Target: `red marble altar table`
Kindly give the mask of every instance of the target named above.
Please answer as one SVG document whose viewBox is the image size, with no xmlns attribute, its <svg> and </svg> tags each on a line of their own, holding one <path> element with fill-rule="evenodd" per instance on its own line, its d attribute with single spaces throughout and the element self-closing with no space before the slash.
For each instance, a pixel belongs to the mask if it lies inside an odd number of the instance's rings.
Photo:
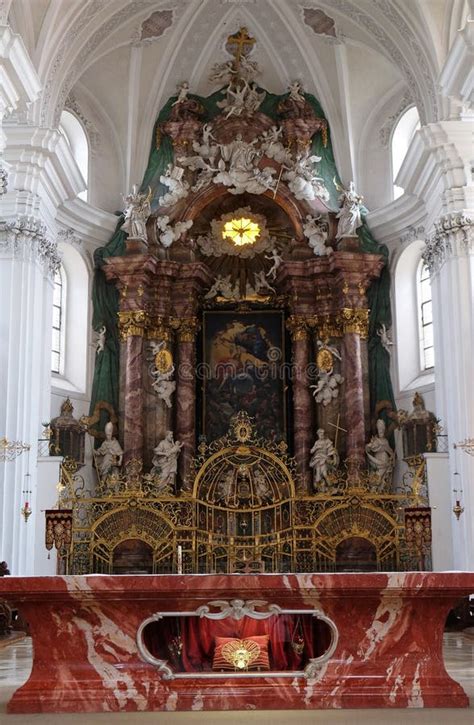
<svg viewBox="0 0 474 725">
<path fill-rule="evenodd" d="M 33 668 L 29 681 L 15 692 L 8 706 L 9 713 L 102 711 L 356 708 L 467 707 L 469 701 L 461 686 L 447 675 L 442 656 L 442 637 L 447 612 L 464 596 L 474 592 L 474 573 L 421 573 L 218 575 L 86 576 L 26 578 L 7 577 L 0 579 L 0 597 L 16 604 L 30 627 L 34 648 Z M 220 679 L 203 679 L 188 673 L 185 679 L 166 680 L 156 667 L 142 660 L 137 645 L 137 632 L 141 623 L 156 612 L 191 612 L 214 600 L 262 600 L 285 609 L 318 610 L 335 623 L 339 635 L 333 655 L 311 676 L 256 676 L 249 673 L 221 675 Z"/>
</svg>

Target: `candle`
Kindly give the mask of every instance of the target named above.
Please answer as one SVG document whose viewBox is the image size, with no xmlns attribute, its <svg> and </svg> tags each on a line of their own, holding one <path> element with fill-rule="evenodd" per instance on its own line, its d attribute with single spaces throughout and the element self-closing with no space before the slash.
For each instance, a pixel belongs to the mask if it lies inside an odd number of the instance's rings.
<svg viewBox="0 0 474 725">
<path fill-rule="evenodd" d="M 183 573 L 182 560 L 182 546 L 178 544 L 177 551 L 177 571 L 178 575 Z"/>
</svg>

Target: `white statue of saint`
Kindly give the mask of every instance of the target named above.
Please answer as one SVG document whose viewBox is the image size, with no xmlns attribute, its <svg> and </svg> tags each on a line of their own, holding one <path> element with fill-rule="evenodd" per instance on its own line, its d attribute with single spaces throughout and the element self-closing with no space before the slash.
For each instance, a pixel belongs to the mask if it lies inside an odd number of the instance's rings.
<svg viewBox="0 0 474 725">
<path fill-rule="evenodd" d="M 123 451 L 118 441 L 113 435 L 113 423 L 109 421 L 105 426 L 104 430 L 105 434 L 105 439 L 99 448 L 95 451 L 96 461 L 100 479 L 104 479 L 108 475 L 114 472 L 122 465 Z"/>
<path fill-rule="evenodd" d="M 283 258 L 278 252 L 276 248 L 272 248 L 270 255 L 264 255 L 266 259 L 272 262 L 272 266 L 266 274 L 266 276 L 270 278 L 274 281 L 276 277 L 278 270 L 283 262 Z"/>
<path fill-rule="evenodd" d="M 343 189 L 339 199 L 341 206 L 340 210 L 336 216 L 339 220 L 336 235 L 336 239 L 340 239 L 344 237 L 352 237 L 357 236 L 357 229 L 362 226 L 361 213 L 361 209 L 363 197 L 357 194 L 355 190 L 354 182 L 352 180 L 349 185 L 349 189 Z M 339 191 L 342 187 L 337 186 Z"/>
<path fill-rule="evenodd" d="M 327 436 L 324 429 L 320 428 L 317 432 L 317 438 L 311 450 L 310 466 L 313 470 L 313 484 L 315 491 L 319 487 L 324 488 L 328 480 L 328 476 L 330 469 L 338 467 L 339 461 L 339 455 L 332 442 Z"/>
<path fill-rule="evenodd" d="M 150 204 L 152 193 L 151 188 L 149 188 L 148 194 L 138 192 L 138 186 L 134 185 L 131 193 L 126 196 L 124 200 L 127 206 L 124 211 L 125 217 L 122 227 L 123 231 L 127 232 L 129 239 L 138 239 L 147 243 L 146 223 L 151 213 L 151 208 Z"/>
<path fill-rule="evenodd" d="M 173 432 L 168 430 L 165 437 L 154 449 L 154 455 L 152 460 L 153 464 L 152 475 L 158 476 L 161 482 L 172 488 L 174 485 L 177 472 L 177 464 L 179 453 L 183 444 L 178 441 L 174 441 Z"/>
<path fill-rule="evenodd" d="M 385 435 L 386 426 L 382 419 L 378 419 L 376 425 L 377 435 L 372 437 L 370 442 L 366 446 L 366 453 L 370 467 L 377 477 L 381 485 L 390 483 L 395 460 L 395 454 L 388 441 Z"/>
</svg>

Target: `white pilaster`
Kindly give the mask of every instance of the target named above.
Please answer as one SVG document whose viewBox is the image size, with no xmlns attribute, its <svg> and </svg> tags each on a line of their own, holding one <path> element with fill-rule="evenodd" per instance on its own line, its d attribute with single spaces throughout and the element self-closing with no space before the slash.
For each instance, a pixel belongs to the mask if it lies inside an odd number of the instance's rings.
<svg viewBox="0 0 474 725">
<path fill-rule="evenodd" d="M 434 571 L 445 571 L 454 569 L 453 543 L 451 533 L 451 518 L 455 516 L 452 512 L 451 493 L 448 483 L 449 479 L 449 453 L 425 453 L 424 457 L 426 462 L 426 473 L 430 504 L 432 511 L 432 567 Z"/>
</svg>

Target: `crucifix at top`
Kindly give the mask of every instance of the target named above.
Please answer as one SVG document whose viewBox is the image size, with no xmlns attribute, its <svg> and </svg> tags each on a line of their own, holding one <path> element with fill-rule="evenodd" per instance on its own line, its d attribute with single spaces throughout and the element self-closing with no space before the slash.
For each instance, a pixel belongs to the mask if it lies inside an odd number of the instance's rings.
<svg viewBox="0 0 474 725">
<path fill-rule="evenodd" d="M 242 55 L 247 55 L 248 52 L 257 41 L 249 35 L 248 30 L 244 25 L 238 32 L 228 37 L 227 41 L 227 45 L 230 46 L 229 52 L 234 55 L 237 69 L 239 66 Z"/>
</svg>

